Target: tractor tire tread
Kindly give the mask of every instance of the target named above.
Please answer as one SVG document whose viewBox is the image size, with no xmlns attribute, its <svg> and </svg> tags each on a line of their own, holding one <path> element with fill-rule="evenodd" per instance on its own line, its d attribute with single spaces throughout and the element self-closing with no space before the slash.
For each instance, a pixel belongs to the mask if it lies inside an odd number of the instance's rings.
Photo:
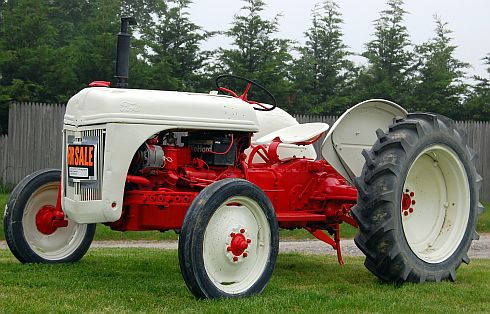
<svg viewBox="0 0 490 314">
<path fill-rule="evenodd" d="M 256 186 L 246 180 L 233 178 L 220 180 L 203 189 L 192 203 L 186 213 L 179 238 L 178 248 L 179 262 L 182 275 L 187 286 L 196 298 L 202 299 L 207 298 L 220 298 L 243 297 L 262 292 L 265 288 L 272 274 L 277 256 L 279 247 L 278 232 L 278 224 L 272 204 L 266 195 Z M 271 238 L 270 252 L 267 260 L 267 264 L 261 276 L 253 285 L 243 292 L 236 294 L 229 294 L 218 289 L 211 281 L 205 271 L 201 249 L 203 244 L 202 239 L 209 221 L 217 207 L 215 205 L 224 201 L 231 195 L 243 195 L 249 197 L 256 198 L 256 200 L 262 207 L 269 223 Z"/>
<path fill-rule="evenodd" d="M 60 180 L 61 172 L 59 169 L 42 169 L 30 174 L 22 179 L 16 186 L 12 192 L 7 202 L 6 209 L 4 215 L 4 221 L 5 239 L 10 250 L 15 257 L 22 263 L 44 263 L 48 264 L 76 262 L 82 258 L 89 248 L 95 234 L 96 224 L 88 224 L 84 238 L 77 249 L 70 255 L 60 259 L 52 260 L 43 258 L 35 253 L 30 247 L 23 234 L 22 219 L 23 207 L 27 201 L 32 188 L 41 182 L 52 182 Z"/>
<path fill-rule="evenodd" d="M 398 228 L 397 215 L 395 211 L 399 209 L 399 205 L 395 200 L 399 199 L 397 187 L 405 179 L 400 177 L 400 169 L 407 166 L 407 155 L 414 154 L 414 147 L 420 142 L 435 134 L 453 134 L 449 140 L 455 142 L 462 149 L 471 167 L 471 176 L 476 179 L 475 187 L 480 185 L 481 177 L 477 174 L 473 163 L 476 159 L 476 154 L 467 147 L 467 138 L 464 132 L 457 130 L 454 123 L 448 118 L 435 114 L 413 113 L 389 126 L 388 133 L 377 129 L 376 134 L 378 139 L 370 150 L 365 150 L 362 154 L 366 161 L 361 176 L 355 179 L 354 183 L 359 192 L 358 203 L 351 209 L 352 215 L 359 225 L 359 231 L 354 240 L 359 249 L 366 255 L 365 267 L 383 281 L 387 282 L 400 283 L 407 281 L 419 283 L 429 281 L 456 280 L 456 270 L 462 262 L 469 263 L 467 252 L 472 240 L 476 238 L 475 233 L 476 218 L 484 209 L 479 202 L 473 209 L 476 213 L 470 219 L 467 228 L 471 228 L 470 239 L 464 239 L 457 250 L 458 254 L 453 255 L 443 268 L 432 267 L 429 271 L 421 260 L 417 260 L 413 253 L 401 244 Z M 478 200 L 478 191 L 476 191 L 476 200 Z"/>
</svg>

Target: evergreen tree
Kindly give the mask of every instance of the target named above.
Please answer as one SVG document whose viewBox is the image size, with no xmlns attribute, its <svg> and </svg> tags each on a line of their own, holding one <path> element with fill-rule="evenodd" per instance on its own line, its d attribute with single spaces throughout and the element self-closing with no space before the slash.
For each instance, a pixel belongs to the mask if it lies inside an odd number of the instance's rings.
<svg viewBox="0 0 490 314">
<path fill-rule="evenodd" d="M 440 113 L 455 119 L 460 118 L 462 97 L 466 92 L 467 87 L 463 81 L 465 72 L 464 69 L 469 67 L 469 64 L 461 61 L 454 57 L 454 52 L 457 47 L 451 44 L 452 39 L 449 35 L 453 32 L 447 28 L 447 23 L 442 22 L 439 18 L 435 17 L 436 28 L 435 29 L 436 36 L 427 42 L 415 48 L 420 58 L 419 65 L 420 63 L 419 75 L 417 85 L 414 90 L 413 101 L 414 109 L 418 111 Z"/>
<path fill-rule="evenodd" d="M 140 32 L 153 24 L 153 16 L 155 11 L 158 7 L 162 1 L 158 0 L 119 0 L 118 3 L 120 3 L 120 17 L 134 17 L 137 21 L 138 26 L 132 27 Z"/>
<path fill-rule="evenodd" d="M 8 121 L 8 104 L 10 97 L 7 93 L 6 88 L 2 86 L 3 76 L 3 71 L 4 73 L 3 66 L 4 62 L 3 58 L 5 58 L 1 52 L 5 50 L 5 46 L 4 37 L 5 39 L 3 23 L 4 25 L 4 15 L 5 15 L 4 11 L 6 7 L 6 0 L 0 0 L 0 135 L 7 133 Z"/>
<path fill-rule="evenodd" d="M 368 59 L 367 68 L 363 69 L 358 79 L 359 100 L 374 98 L 382 98 L 394 101 L 406 106 L 410 104 L 409 97 L 413 85 L 414 71 L 414 55 L 411 51 L 411 44 L 407 29 L 403 24 L 404 16 L 407 12 L 403 8 L 403 0 L 388 0 L 388 9 L 381 11 L 380 18 L 375 21 L 375 38 L 366 45 L 367 50 L 361 55 Z"/>
<path fill-rule="evenodd" d="M 197 90 L 201 84 L 200 71 L 208 57 L 207 53 L 201 51 L 200 43 L 210 37 L 211 33 L 205 32 L 202 28 L 191 21 L 187 10 L 192 1 L 188 0 L 170 0 L 165 2 L 159 2 L 155 8 L 154 13 L 156 17 L 148 28 L 143 28 L 143 39 L 148 48 L 141 61 L 140 65 L 147 68 L 146 75 L 148 75 L 147 81 L 150 87 L 159 89 L 182 90 Z"/>
<path fill-rule="evenodd" d="M 50 23 L 50 7 L 43 2 L 32 0 L 6 1 L 0 0 L 1 5 L 0 20 L 0 98 L 1 132 L 7 132 L 8 104 L 11 100 L 32 101 L 40 101 L 40 96 L 46 93 L 47 88 L 43 83 L 43 74 L 48 70 L 51 63 L 55 60 L 53 48 L 58 31 Z"/>
<path fill-rule="evenodd" d="M 490 52 L 483 60 L 487 67 L 487 77 L 483 77 L 477 76 L 474 77 L 476 83 L 469 94 L 467 100 L 465 104 L 465 110 L 462 111 L 463 116 L 462 118 L 474 120 L 490 121 Z"/>
<path fill-rule="evenodd" d="M 121 15 L 130 14 L 123 0 L 92 0 L 88 1 L 66 0 L 41 1 L 29 0 L 6 1 L 2 13 L 4 17 L 0 26 L 0 32 L 5 35 L 0 37 L 0 99 L 7 100 L 53 102 L 63 103 L 93 80 L 112 80 L 114 75 L 115 61 L 116 34 L 119 29 Z M 150 0 L 131 1 L 133 7 L 149 9 Z M 151 12 L 145 11 L 138 14 L 150 16 Z"/>
<path fill-rule="evenodd" d="M 92 12 L 92 7 L 96 1 L 92 0 L 88 1 L 72 0 L 50 0 L 50 6 L 51 12 L 49 21 L 58 31 L 57 45 L 60 47 L 68 45 L 75 37 L 80 35 L 82 27 L 83 28 Z"/>
<path fill-rule="evenodd" d="M 290 43 L 288 40 L 275 38 L 274 37 L 278 30 L 278 15 L 270 21 L 260 16 L 265 7 L 265 3 L 261 0 L 244 0 L 245 4 L 242 8 L 245 14 L 235 16 L 231 28 L 225 34 L 233 39 L 233 45 L 237 48 L 227 49 L 219 49 L 217 61 L 214 71 L 222 73 L 228 73 L 245 77 L 254 80 L 268 89 L 276 98 L 281 106 L 286 107 L 291 107 L 291 102 L 289 96 L 291 84 L 289 78 L 289 68 L 292 58 L 289 52 L 289 47 Z"/>
<path fill-rule="evenodd" d="M 0 0 L 0 132 L 6 132 L 7 126 L 8 104 L 11 101 L 65 102 L 74 94 L 94 80 L 111 80 L 114 74 L 116 34 L 119 28 L 119 19 L 124 3 L 118 0 L 92 0 L 88 1 L 66 0 L 39 1 L 34 0 Z M 135 5 L 149 0 L 131 1 Z"/>
<path fill-rule="evenodd" d="M 43 1 L 27 0 L 13 2 L 11 0 L 6 6 L 3 13 L 1 44 L 0 57 L 0 67 L 2 76 L 0 84 L 3 86 L 1 99 L 12 100 L 39 101 L 41 95 L 45 94 L 48 87 L 44 86 L 43 76 L 55 59 L 53 46 L 56 42 L 57 30 L 49 23 L 50 9 Z"/>
<path fill-rule="evenodd" d="M 295 61 L 294 71 L 295 89 L 298 93 L 295 107 L 301 109 L 303 113 L 329 114 L 336 115 L 340 114 L 351 104 L 348 96 L 351 91 L 346 90 L 351 80 L 354 67 L 353 63 L 346 58 L 351 54 L 342 39 L 343 35 L 341 28 L 343 21 L 337 5 L 333 0 L 327 0 L 321 5 L 316 5 L 312 13 L 312 25 L 305 33 L 307 40 L 305 46 L 298 49 L 302 57 Z"/>
<path fill-rule="evenodd" d="M 75 93 L 94 80 L 101 80 L 112 81 L 115 72 L 116 44 L 116 35 L 119 30 L 120 22 L 120 1 L 113 0 L 109 1 L 105 0 L 91 0 L 90 5 L 90 10 L 85 12 L 86 16 L 76 35 L 70 40 L 69 44 L 59 49 L 59 53 L 66 58 L 61 66 L 65 72 L 66 78 L 70 77 L 70 79 L 65 79 L 65 86 L 62 85 L 58 92 L 60 102 L 65 102 Z"/>
</svg>

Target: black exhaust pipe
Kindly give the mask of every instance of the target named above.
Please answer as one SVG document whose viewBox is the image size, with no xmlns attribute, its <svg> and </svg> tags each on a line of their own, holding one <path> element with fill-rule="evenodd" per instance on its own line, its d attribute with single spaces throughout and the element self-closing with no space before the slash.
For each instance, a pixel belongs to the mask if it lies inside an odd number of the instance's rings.
<svg viewBox="0 0 490 314">
<path fill-rule="evenodd" d="M 115 78 L 116 80 L 116 88 L 127 88 L 128 86 L 129 59 L 129 55 L 131 36 L 128 32 L 129 25 L 137 25 L 136 19 L 133 17 L 122 17 L 121 20 L 121 27 L 120 31 L 117 35 L 117 49 L 116 72 Z"/>
</svg>

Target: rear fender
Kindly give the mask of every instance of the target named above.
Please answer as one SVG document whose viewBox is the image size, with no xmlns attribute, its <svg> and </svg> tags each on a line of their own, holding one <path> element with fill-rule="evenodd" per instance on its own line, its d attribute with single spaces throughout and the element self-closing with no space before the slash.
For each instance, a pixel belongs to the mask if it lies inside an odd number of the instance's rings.
<svg viewBox="0 0 490 314">
<path fill-rule="evenodd" d="M 322 145 L 321 154 L 326 161 L 349 182 L 353 184 L 354 178 L 360 176 L 364 163 L 364 159 L 362 153 L 362 149 L 370 149 L 377 139 L 376 134 L 376 129 L 381 129 L 387 132 L 389 125 L 393 124 L 395 118 L 404 118 L 408 115 L 407 111 L 400 106 L 390 101 L 379 99 L 372 99 L 360 103 L 350 108 L 340 117 L 337 120 L 330 129 Z"/>
</svg>

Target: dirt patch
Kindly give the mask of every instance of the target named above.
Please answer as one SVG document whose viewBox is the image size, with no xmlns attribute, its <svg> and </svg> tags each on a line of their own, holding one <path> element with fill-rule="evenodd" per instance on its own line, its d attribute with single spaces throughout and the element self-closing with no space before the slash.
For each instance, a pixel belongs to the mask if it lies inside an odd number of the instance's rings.
<svg viewBox="0 0 490 314">
<path fill-rule="evenodd" d="M 331 255 L 336 255 L 335 251 L 329 246 L 322 242 L 317 240 L 301 240 L 293 241 L 290 240 L 286 241 L 280 241 L 279 252 L 320 255 L 324 254 Z M 169 250 L 176 250 L 178 245 L 177 241 L 94 241 L 91 246 L 91 248 L 149 248 Z M 477 258 L 490 259 L 490 234 L 485 234 L 481 236 L 479 241 L 473 241 L 472 245 L 469 251 L 470 258 Z M 353 240 L 349 239 L 341 240 L 342 255 L 347 256 L 363 256 L 363 253 L 358 249 Z M 5 241 L 0 241 L 0 249 L 6 249 L 6 245 Z"/>
</svg>

